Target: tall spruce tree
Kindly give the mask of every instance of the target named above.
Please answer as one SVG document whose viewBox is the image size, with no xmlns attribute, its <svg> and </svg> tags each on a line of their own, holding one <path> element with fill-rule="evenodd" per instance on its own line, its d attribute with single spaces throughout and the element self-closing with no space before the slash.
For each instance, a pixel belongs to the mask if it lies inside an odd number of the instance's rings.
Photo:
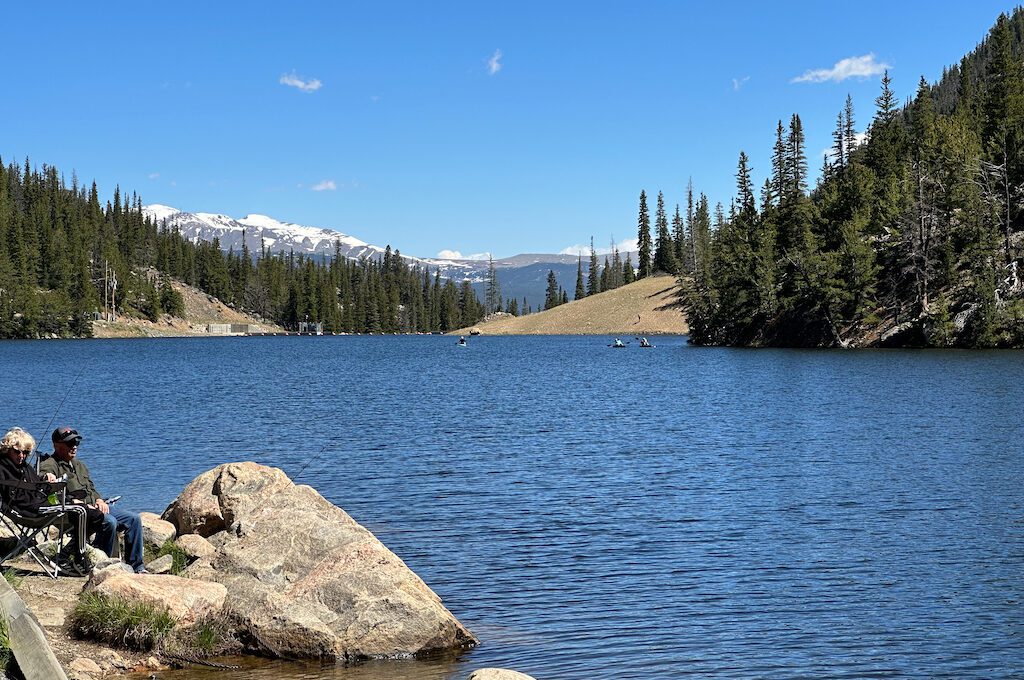
<svg viewBox="0 0 1024 680">
<path fill-rule="evenodd" d="M 653 266 L 654 270 L 672 274 L 676 273 L 677 267 L 675 257 L 675 244 L 669 230 L 669 225 L 666 213 L 663 194 L 659 191 L 656 211 L 655 230 L 657 235 Z"/>
<path fill-rule="evenodd" d="M 545 296 L 544 310 L 551 309 L 561 304 L 561 294 L 556 275 L 553 270 L 549 270 L 547 277 L 547 284 Z"/>
<path fill-rule="evenodd" d="M 582 270 L 582 255 L 579 255 L 578 262 L 577 276 L 574 299 L 579 300 L 586 297 L 586 290 L 584 286 L 584 282 Z"/>
<path fill-rule="evenodd" d="M 650 221 L 646 198 L 646 193 L 642 190 L 640 196 L 640 200 L 638 220 L 638 255 L 639 261 L 637 278 L 643 278 L 651 275 L 652 271 L 652 248 L 650 228 Z"/>
</svg>

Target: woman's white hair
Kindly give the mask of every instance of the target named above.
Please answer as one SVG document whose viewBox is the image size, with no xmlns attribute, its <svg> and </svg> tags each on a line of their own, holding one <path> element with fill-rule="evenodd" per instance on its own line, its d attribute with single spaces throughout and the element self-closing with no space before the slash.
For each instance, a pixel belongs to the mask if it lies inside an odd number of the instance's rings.
<svg viewBox="0 0 1024 680">
<path fill-rule="evenodd" d="M 0 442 L 0 451 L 6 452 L 12 449 L 24 450 L 31 451 L 36 446 L 36 441 L 30 433 L 19 427 L 14 427 L 6 433 Z"/>
</svg>

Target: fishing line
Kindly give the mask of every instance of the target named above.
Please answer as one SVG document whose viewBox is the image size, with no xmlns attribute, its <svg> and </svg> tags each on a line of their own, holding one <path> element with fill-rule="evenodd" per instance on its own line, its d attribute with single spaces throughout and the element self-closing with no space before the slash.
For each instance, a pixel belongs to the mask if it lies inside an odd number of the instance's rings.
<svg viewBox="0 0 1024 680">
<path fill-rule="evenodd" d="M 307 460 L 306 464 L 305 464 L 292 479 L 297 480 L 308 466 L 323 454 L 331 444 L 335 442 L 335 440 L 328 440 L 320 450 L 317 454 Z"/>
<path fill-rule="evenodd" d="M 75 385 L 85 370 L 87 364 L 83 361 L 83 365 L 66 391 L 63 397 L 50 419 L 46 425 L 32 450 L 31 455 L 36 455 L 36 467 L 38 472 L 39 461 L 38 450 L 39 445 L 48 430 L 59 413 L 61 408 L 71 393 Z"/>
</svg>

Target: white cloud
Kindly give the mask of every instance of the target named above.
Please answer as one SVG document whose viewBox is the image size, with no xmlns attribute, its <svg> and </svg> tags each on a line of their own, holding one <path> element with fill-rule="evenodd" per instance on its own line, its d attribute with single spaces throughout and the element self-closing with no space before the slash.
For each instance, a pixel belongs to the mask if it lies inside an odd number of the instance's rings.
<svg viewBox="0 0 1024 680">
<path fill-rule="evenodd" d="M 869 138 L 869 134 L 866 132 L 855 132 L 854 135 L 856 146 L 861 146 L 867 142 Z M 834 150 L 833 147 L 827 147 L 821 151 L 820 156 L 822 158 L 827 158 L 830 162 L 835 160 Z"/>
<path fill-rule="evenodd" d="M 490 257 L 490 253 L 482 253 L 463 255 L 460 251 L 454 250 L 444 249 L 438 252 L 437 257 L 441 259 L 462 260 L 486 260 Z"/>
<path fill-rule="evenodd" d="M 279 83 L 290 87 L 294 87 L 306 93 L 312 93 L 319 89 L 322 85 L 321 81 L 317 79 L 311 79 L 307 80 L 299 76 L 294 72 L 282 75 L 279 80 Z"/>
<path fill-rule="evenodd" d="M 502 65 L 500 61 L 503 55 L 500 49 L 496 49 L 494 53 L 487 62 L 488 73 L 492 76 L 502 69 Z"/>
<path fill-rule="evenodd" d="M 818 83 L 828 81 L 840 82 L 852 77 L 866 78 L 882 74 L 886 69 L 891 68 L 889 64 L 877 61 L 873 52 L 862 56 L 845 58 L 839 61 L 830 69 L 822 69 L 808 70 L 802 75 L 791 79 L 791 83 L 807 82 Z"/>
<path fill-rule="evenodd" d="M 567 255 L 581 255 L 585 258 L 589 257 L 590 253 L 590 244 L 584 245 L 573 245 L 562 249 L 558 254 Z M 634 238 L 630 238 L 616 243 L 615 246 L 621 254 L 638 250 L 638 239 Z M 594 248 L 597 255 L 612 254 L 612 245 L 601 246 L 595 243 Z"/>
<path fill-rule="evenodd" d="M 148 175 L 149 180 L 155 180 L 159 178 L 161 173 L 157 172 L 153 172 Z"/>
<path fill-rule="evenodd" d="M 734 91 L 739 91 L 746 82 L 750 80 L 750 76 L 745 76 L 739 79 L 734 78 L 732 81 Z"/>
<path fill-rule="evenodd" d="M 319 192 L 324 191 L 335 191 L 337 188 L 336 184 L 334 180 L 326 179 L 318 183 L 311 187 L 311 190 Z"/>
</svg>

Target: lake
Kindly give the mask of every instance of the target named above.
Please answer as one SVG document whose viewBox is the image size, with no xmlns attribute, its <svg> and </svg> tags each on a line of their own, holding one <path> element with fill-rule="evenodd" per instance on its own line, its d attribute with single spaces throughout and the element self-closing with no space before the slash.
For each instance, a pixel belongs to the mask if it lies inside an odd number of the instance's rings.
<svg viewBox="0 0 1024 680">
<path fill-rule="evenodd" d="M 464 654 L 421 661 L 379 662 L 352 668 L 265 662 L 235 673 L 194 670 L 159 674 L 159 678 L 460 679 L 483 665 L 513 668 L 543 680 L 559 678 L 1020 678 L 1024 673 L 1024 428 L 1022 421 L 1023 352 L 732 350 L 688 347 L 682 337 L 655 337 L 655 349 L 610 349 L 604 337 L 474 337 L 461 349 L 450 336 L 399 337 L 298 337 L 2 342 L 0 360 L 9 379 L 0 401 L 0 427 L 23 426 L 38 437 L 64 399 L 50 428 L 70 424 L 86 436 L 80 450 L 102 492 L 123 494 L 127 508 L 160 512 L 194 476 L 223 462 L 249 460 L 279 467 L 342 507 L 403 559 L 483 642 Z"/>
</svg>

